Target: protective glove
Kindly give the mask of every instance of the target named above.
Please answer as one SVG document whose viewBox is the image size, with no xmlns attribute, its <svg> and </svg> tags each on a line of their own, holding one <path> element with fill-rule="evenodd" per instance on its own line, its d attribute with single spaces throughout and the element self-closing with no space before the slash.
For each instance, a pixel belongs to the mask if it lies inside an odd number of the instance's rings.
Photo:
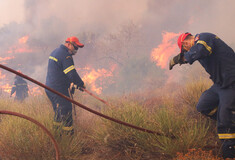
<svg viewBox="0 0 235 160">
<path fill-rule="evenodd" d="M 79 87 L 79 90 L 83 92 L 84 90 L 85 88 L 86 90 L 86 87 L 84 83 L 83 85 Z"/>
<path fill-rule="evenodd" d="M 74 85 L 71 89 L 70 87 L 70 93 L 73 95 L 75 92 L 75 88 Z"/>
<path fill-rule="evenodd" d="M 173 67 L 174 66 L 177 64 L 181 64 L 179 65 L 186 63 L 184 59 L 184 58 L 183 54 L 185 53 L 181 53 L 177 55 L 170 60 L 169 65 L 169 67 L 170 71 Z"/>
<path fill-rule="evenodd" d="M 75 87 L 77 87 L 73 84 L 75 83 L 71 83 L 69 89 L 70 94 L 73 95 L 75 92 Z"/>
</svg>

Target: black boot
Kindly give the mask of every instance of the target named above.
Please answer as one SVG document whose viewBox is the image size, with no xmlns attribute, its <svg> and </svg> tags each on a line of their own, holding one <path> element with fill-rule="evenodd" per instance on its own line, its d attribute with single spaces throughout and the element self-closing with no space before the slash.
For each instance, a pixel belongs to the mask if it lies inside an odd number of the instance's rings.
<svg viewBox="0 0 235 160">
<path fill-rule="evenodd" d="M 235 141 L 229 140 L 225 140 L 222 147 L 222 155 L 224 159 L 227 158 L 235 158 Z"/>
</svg>

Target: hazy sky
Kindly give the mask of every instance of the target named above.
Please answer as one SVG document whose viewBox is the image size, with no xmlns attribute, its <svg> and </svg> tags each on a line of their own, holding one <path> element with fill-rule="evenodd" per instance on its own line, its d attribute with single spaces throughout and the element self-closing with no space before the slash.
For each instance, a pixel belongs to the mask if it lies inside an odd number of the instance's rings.
<svg viewBox="0 0 235 160">
<path fill-rule="evenodd" d="M 230 41 L 234 40 L 234 32 L 235 22 L 232 20 L 235 15 L 235 9 L 234 11 L 235 1 L 233 0 L 182 0 L 119 0 L 71 0 L 63 1 L 65 0 L 0 0 L 0 27 L 11 22 L 16 22 L 24 24 L 32 24 L 37 31 L 35 36 L 48 28 L 54 30 L 56 26 L 61 27 L 66 31 L 66 35 L 82 30 L 96 32 L 109 32 L 110 30 L 114 30 L 121 24 L 129 20 L 131 20 L 143 26 L 148 30 L 151 31 L 151 35 L 157 34 L 161 35 L 161 30 L 165 30 L 177 32 L 187 30 L 193 32 L 201 32 L 208 31 L 217 33 L 226 38 Z M 57 30 L 60 34 L 61 30 Z"/>
<path fill-rule="evenodd" d="M 0 27 L 4 25 L 4 24 L 8 24 L 10 22 L 14 21 L 19 22 L 19 23 L 23 21 L 24 13 L 24 0 L 0 0 L 0 13 L 1 11 L 0 18 Z"/>
</svg>

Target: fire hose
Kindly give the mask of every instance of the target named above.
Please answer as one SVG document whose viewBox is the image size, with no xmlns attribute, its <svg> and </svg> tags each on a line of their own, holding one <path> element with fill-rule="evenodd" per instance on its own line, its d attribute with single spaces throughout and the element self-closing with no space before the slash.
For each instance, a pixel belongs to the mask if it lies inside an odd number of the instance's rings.
<svg viewBox="0 0 235 160">
<path fill-rule="evenodd" d="M 53 142 L 56 154 L 56 160 L 60 160 L 60 156 L 58 155 L 60 155 L 58 146 L 55 139 L 54 138 L 52 134 L 48 131 L 46 127 L 34 119 L 22 114 L 14 112 L 2 110 L 0 110 L 0 114 L 4 114 L 16 116 L 27 120 L 37 125 L 38 126 L 48 135 L 52 142 Z"/>
<path fill-rule="evenodd" d="M 100 101 L 108 106 L 112 107 L 112 105 L 111 105 L 106 101 L 102 99 L 90 92 L 86 89 L 83 89 L 84 91 L 93 97 Z"/>
<path fill-rule="evenodd" d="M 109 120 L 117 123 L 120 124 L 127 126 L 134 129 L 149 133 L 155 134 L 161 136 L 165 136 L 170 138 L 174 138 L 176 137 L 172 135 L 168 135 L 154 131 L 147 129 L 136 126 L 120 120 L 113 118 L 96 111 L 91 109 L 88 107 L 84 105 L 79 103 L 80 102 L 75 101 L 72 99 L 53 89 L 35 80 L 30 77 L 27 76 L 12 69 L 1 64 L 0 63 L 0 67 L 6 70 L 22 77 L 44 88 L 52 92 L 53 93 L 58 95 L 63 98 L 80 107 L 92 113 Z"/>
</svg>

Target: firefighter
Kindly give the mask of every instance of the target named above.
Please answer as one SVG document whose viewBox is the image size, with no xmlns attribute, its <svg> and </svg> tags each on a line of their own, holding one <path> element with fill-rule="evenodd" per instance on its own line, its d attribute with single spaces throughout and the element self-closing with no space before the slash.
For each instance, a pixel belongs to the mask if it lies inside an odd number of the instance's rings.
<svg viewBox="0 0 235 160">
<path fill-rule="evenodd" d="M 77 37 L 70 37 L 66 39 L 65 43 L 60 45 L 61 46 L 54 50 L 49 57 L 47 74 L 46 81 L 46 85 L 55 90 L 63 94 L 64 95 L 69 97 L 70 93 L 70 85 L 73 84 L 76 88 L 81 90 L 85 89 L 84 83 L 78 74 L 74 66 L 74 62 L 72 56 L 76 54 L 79 48 L 83 48 L 85 46 L 81 43 L 80 43 Z M 72 110 L 72 103 L 67 100 L 47 90 L 45 90 L 48 97 L 52 103 L 53 109 L 55 113 L 54 120 L 53 124 L 55 128 L 58 128 L 62 129 L 62 133 L 69 135 L 73 135 L 74 131 L 73 125 Z"/>
<path fill-rule="evenodd" d="M 172 59 L 170 61 L 169 65 L 170 71 L 175 64 L 182 64 L 186 63 L 193 64 L 197 59 L 199 62 L 209 74 L 211 79 L 214 84 L 207 90 L 202 94 L 196 107 L 198 111 L 205 115 L 217 120 L 217 130 L 219 139 L 222 140 L 222 154 L 223 158 L 235 158 L 235 54 L 232 48 L 230 47 L 223 41 L 217 36 L 211 33 L 201 33 L 194 36 L 189 33 L 184 33 L 179 36 L 178 41 L 178 45 L 181 52 Z"/>
<path fill-rule="evenodd" d="M 16 75 L 15 79 L 14 84 L 12 87 L 10 97 L 12 97 L 12 96 L 16 91 L 15 100 L 22 102 L 27 96 L 28 98 L 28 90 L 29 92 L 27 82 L 21 77 L 17 75 Z"/>
</svg>

